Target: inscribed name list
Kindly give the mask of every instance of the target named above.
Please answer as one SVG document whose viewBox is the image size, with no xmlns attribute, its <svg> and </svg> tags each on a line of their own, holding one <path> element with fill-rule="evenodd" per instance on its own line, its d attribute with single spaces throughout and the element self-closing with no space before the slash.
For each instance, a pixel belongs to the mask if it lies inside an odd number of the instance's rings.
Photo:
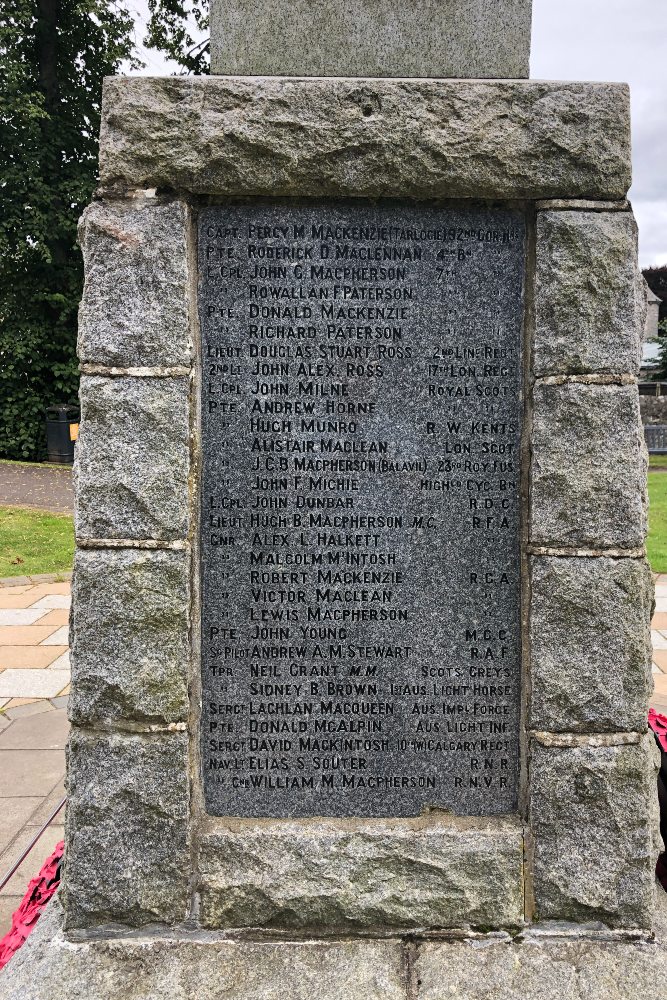
<svg viewBox="0 0 667 1000">
<path fill-rule="evenodd" d="M 202 340 L 202 733 L 202 770 L 208 812 L 243 817 L 334 816 L 414 816 L 433 806 L 463 815 L 506 814 L 517 808 L 520 677 L 520 509 L 521 355 L 525 227 L 518 209 L 393 204 L 256 202 L 204 208 L 198 220 L 199 304 Z"/>
</svg>

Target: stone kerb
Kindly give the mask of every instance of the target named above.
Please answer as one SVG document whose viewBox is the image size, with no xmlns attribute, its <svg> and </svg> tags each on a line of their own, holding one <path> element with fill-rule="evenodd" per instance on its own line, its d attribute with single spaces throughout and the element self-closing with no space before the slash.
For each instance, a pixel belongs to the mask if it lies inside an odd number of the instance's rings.
<svg viewBox="0 0 667 1000">
<path fill-rule="evenodd" d="M 635 223 L 629 211 L 605 211 L 605 205 L 568 207 L 567 203 L 538 205 L 533 346 L 534 376 L 531 449 L 530 596 L 530 810 L 533 841 L 532 874 L 536 919 L 650 928 L 653 909 L 653 865 L 650 803 L 654 793 L 650 748 L 644 736 L 651 681 L 650 621 L 654 586 L 643 552 L 646 529 L 646 463 L 636 383 L 645 311 L 639 280 Z"/>
<path fill-rule="evenodd" d="M 636 383 L 641 305 L 633 259 L 634 224 L 623 200 L 629 183 L 628 89 L 613 85 L 374 80 L 132 79 L 106 81 L 102 141 L 101 201 L 89 208 L 81 231 L 88 275 L 81 315 L 82 426 L 77 465 L 77 576 L 75 584 L 66 903 L 69 927 L 182 921 L 201 904 L 201 923 L 209 927 L 344 929 L 484 926 L 513 928 L 526 917 L 600 922 L 612 927 L 648 927 L 651 907 L 648 754 L 642 738 L 649 665 L 647 627 L 652 588 L 644 562 L 645 488 Z M 202 197 L 258 196 L 561 199 L 537 205 L 532 392 L 530 555 L 532 580 L 530 673 L 534 692 L 526 713 L 531 747 L 526 790 L 535 847 L 525 863 L 523 819 L 471 822 L 465 831 L 448 817 L 431 816 L 418 831 L 396 821 L 347 829 L 344 824 L 234 823 L 204 817 L 193 746 L 197 739 L 196 672 L 189 633 L 198 613 L 190 550 L 196 508 L 196 419 L 192 403 L 194 270 L 190 264 L 190 212 Z M 614 893 L 599 894 L 601 836 L 618 855 Z M 613 655 L 621 702 L 599 695 Z M 270 847 L 284 857 L 286 883 L 266 882 L 274 869 Z M 601 835 L 585 841 L 572 820 L 593 822 Z M 570 854 L 577 862 L 555 888 L 552 875 Z M 594 274 L 587 294 L 575 276 L 587 260 Z M 535 887 L 534 909 L 523 910 L 524 880 Z M 565 801 L 572 816 L 559 824 L 558 807 Z M 602 317 L 595 302 L 610 287 Z M 401 886 L 401 901 L 382 887 Z"/>
</svg>

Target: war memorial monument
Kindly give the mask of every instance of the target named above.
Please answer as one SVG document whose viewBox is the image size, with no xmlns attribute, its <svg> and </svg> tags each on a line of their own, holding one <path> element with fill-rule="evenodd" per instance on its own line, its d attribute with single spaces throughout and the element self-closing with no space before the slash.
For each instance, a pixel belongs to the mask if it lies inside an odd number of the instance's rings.
<svg viewBox="0 0 667 1000">
<path fill-rule="evenodd" d="M 77 459 L 77 551 L 74 584 L 66 865 L 61 895 L 0 981 L 3 1000 L 632 1000 L 651 995 L 667 971 L 653 876 L 658 847 L 655 747 L 647 731 L 652 580 L 645 558 L 646 464 L 636 385 L 645 309 L 632 212 L 629 95 L 625 84 L 529 81 L 530 0 L 364 0 L 349 6 L 338 0 L 214 0 L 211 16 L 212 76 L 204 78 L 112 78 L 105 81 L 99 189 L 80 226 L 87 273 L 79 324 L 82 420 Z"/>
</svg>

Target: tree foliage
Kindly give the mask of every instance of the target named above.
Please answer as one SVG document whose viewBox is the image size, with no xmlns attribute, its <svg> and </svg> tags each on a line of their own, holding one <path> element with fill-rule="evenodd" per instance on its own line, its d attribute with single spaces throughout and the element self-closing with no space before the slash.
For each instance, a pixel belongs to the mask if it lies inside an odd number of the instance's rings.
<svg viewBox="0 0 667 1000">
<path fill-rule="evenodd" d="M 209 37 L 196 39 L 194 35 L 207 35 L 209 24 L 209 0 L 148 0 L 150 15 L 145 43 L 147 47 L 159 50 L 179 65 L 183 73 L 205 75 L 209 73 Z"/>
<path fill-rule="evenodd" d="M 133 19 L 122 3 L 103 0 L 10 0 L 0 20 L 0 451 L 4 457 L 38 459 L 44 456 L 44 411 L 47 405 L 76 398 L 77 376 L 75 353 L 77 309 L 82 287 L 82 260 L 76 241 L 76 222 L 95 189 L 102 80 L 133 55 Z"/>
<path fill-rule="evenodd" d="M 652 365 L 647 376 L 650 380 L 667 381 L 667 321 L 663 320 L 659 322 L 659 324 L 660 347 L 657 359 L 654 365 Z"/>
</svg>

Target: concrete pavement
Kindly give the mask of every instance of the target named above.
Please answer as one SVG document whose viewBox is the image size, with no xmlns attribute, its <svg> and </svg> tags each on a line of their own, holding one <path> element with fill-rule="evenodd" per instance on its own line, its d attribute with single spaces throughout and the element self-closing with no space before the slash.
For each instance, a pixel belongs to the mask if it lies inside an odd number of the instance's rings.
<svg viewBox="0 0 667 1000">
<path fill-rule="evenodd" d="M 32 465 L 0 461 L 0 506 L 30 507 L 60 514 L 73 514 L 74 506 L 74 495 L 72 481 L 72 471 L 70 466 L 56 467 L 36 464 Z"/>
<path fill-rule="evenodd" d="M 66 709 L 70 678 L 68 633 L 69 583 L 42 582 L 0 586 L 0 879 L 7 872 L 64 796 L 65 755 L 64 751 L 68 730 Z M 63 835 L 62 811 L 0 894 L 0 937 L 10 928 L 11 917 L 32 878 Z"/>
</svg>

